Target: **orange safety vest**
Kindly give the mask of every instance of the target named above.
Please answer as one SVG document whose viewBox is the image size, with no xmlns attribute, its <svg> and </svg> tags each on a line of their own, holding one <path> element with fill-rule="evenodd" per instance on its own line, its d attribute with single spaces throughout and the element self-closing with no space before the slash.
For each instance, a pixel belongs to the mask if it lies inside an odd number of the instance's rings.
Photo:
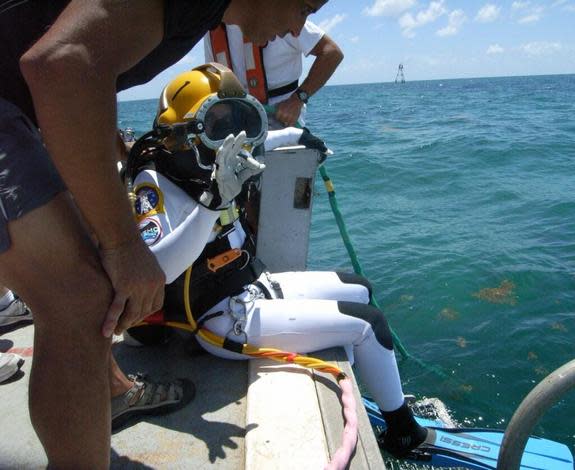
<svg viewBox="0 0 575 470">
<path fill-rule="evenodd" d="M 268 99 L 268 92 L 267 81 L 263 61 L 263 48 L 256 45 L 244 38 L 244 51 L 246 70 L 246 79 L 248 86 L 248 92 L 262 103 L 267 105 Z M 225 24 L 221 23 L 218 27 L 210 31 L 210 39 L 213 57 L 215 61 L 224 65 L 233 70 L 231 57 Z"/>
</svg>

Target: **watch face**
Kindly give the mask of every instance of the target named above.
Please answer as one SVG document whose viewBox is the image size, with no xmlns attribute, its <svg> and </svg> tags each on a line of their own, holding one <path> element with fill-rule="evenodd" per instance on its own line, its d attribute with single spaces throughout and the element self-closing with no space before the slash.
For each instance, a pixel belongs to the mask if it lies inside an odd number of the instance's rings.
<svg viewBox="0 0 575 470">
<path fill-rule="evenodd" d="M 298 98 L 303 102 L 306 103 L 309 97 L 307 93 L 305 91 L 301 90 L 299 90 L 297 94 Z"/>
</svg>

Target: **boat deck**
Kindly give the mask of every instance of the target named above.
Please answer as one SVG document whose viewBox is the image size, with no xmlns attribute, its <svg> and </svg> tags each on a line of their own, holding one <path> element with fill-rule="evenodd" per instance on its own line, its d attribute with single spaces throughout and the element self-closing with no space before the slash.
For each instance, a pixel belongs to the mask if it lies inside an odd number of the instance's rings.
<svg viewBox="0 0 575 470">
<path fill-rule="evenodd" d="M 166 346 L 150 348 L 131 348 L 119 341 L 114 346 L 115 357 L 127 373 L 146 372 L 155 380 L 169 380 L 175 377 L 188 377 L 194 381 L 197 391 L 196 398 L 183 410 L 161 417 L 145 417 L 139 422 L 112 435 L 111 467 L 119 469 L 167 468 L 222 469 L 318 469 L 323 467 L 339 445 L 343 423 L 338 396 L 339 388 L 331 378 L 297 366 L 265 361 L 232 361 L 220 359 L 204 352 L 191 337 L 179 335 Z M 4 333 L 0 338 L 0 351 L 16 352 L 27 359 L 19 375 L 13 381 L 0 385 L 2 410 L 0 414 L 0 468 L 45 468 L 48 461 L 30 423 L 28 411 L 28 381 L 33 355 L 33 326 L 29 325 Z M 349 469 L 381 469 L 385 468 L 356 387 L 355 392 L 359 405 L 360 439 Z M 342 350 L 332 348 L 316 356 L 337 362 L 340 367 L 351 372 Z M 58 432 L 76 432 L 71 429 Z"/>
</svg>

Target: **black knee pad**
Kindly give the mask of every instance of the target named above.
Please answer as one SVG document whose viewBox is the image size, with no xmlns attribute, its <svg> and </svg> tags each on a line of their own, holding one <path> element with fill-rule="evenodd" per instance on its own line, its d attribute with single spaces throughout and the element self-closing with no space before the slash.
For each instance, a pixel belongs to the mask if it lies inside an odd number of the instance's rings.
<svg viewBox="0 0 575 470">
<path fill-rule="evenodd" d="M 337 275 L 341 282 L 345 284 L 352 284 L 361 285 L 367 288 L 369 293 L 369 297 L 371 300 L 372 292 L 372 287 L 369 281 L 365 277 L 358 275 L 354 273 L 342 272 L 336 272 Z"/>
<path fill-rule="evenodd" d="M 370 323 L 378 342 L 388 350 L 393 350 L 393 342 L 391 332 L 383 312 L 373 306 L 354 302 L 338 301 L 338 310 L 343 314 L 359 318 Z"/>
</svg>

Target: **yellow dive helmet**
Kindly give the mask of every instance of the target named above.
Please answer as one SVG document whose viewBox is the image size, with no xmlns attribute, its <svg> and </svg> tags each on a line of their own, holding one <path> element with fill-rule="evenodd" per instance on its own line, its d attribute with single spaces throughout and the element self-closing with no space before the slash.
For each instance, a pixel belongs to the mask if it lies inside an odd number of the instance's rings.
<svg viewBox="0 0 575 470">
<path fill-rule="evenodd" d="M 263 143 L 267 135 L 268 123 L 265 109 L 255 98 L 247 94 L 236 77 L 230 69 L 218 63 L 209 63 L 180 74 L 166 86 L 162 92 L 154 125 L 157 130 L 186 134 L 189 140 L 199 139 L 206 147 L 217 150 L 229 134 L 237 135 L 241 130 L 246 132 L 246 143 L 254 147 Z"/>
</svg>

